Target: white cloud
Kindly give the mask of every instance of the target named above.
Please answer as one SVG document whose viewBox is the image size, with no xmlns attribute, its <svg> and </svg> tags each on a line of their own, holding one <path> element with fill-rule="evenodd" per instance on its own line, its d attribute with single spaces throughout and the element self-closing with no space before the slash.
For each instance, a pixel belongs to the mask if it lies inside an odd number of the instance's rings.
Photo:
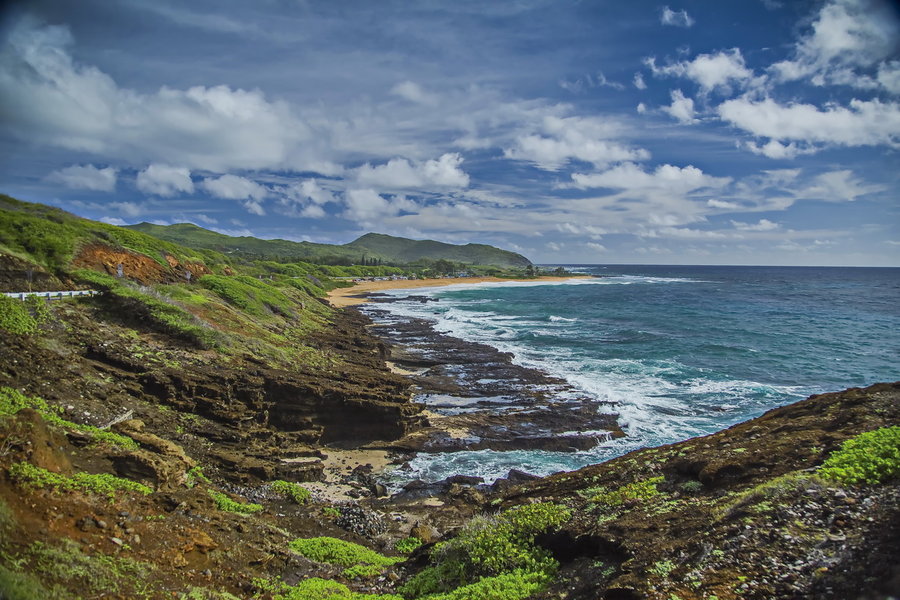
<svg viewBox="0 0 900 600">
<path fill-rule="evenodd" d="M 734 228 L 743 231 L 759 232 L 772 231 L 780 228 L 780 224 L 765 219 L 761 219 L 756 223 L 750 223 L 740 222 L 732 220 L 731 223 Z"/>
<path fill-rule="evenodd" d="M 688 124 L 697 122 L 695 116 L 694 103 L 693 99 L 685 97 L 680 89 L 671 91 L 670 95 L 672 99 L 672 104 L 661 109 L 669 114 L 683 124 Z"/>
<path fill-rule="evenodd" d="M 89 164 L 87 165 L 73 165 L 53 172 L 47 177 L 48 181 L 60 183 L 70 188 L 109 192 L 114 191 L 117 179 L 117 170 L 111 167 L 99 168 Z"/>
<path fill-rule="evenodd" d="M 747 142 L 744 146 L 755 154 L 763 155 L 769 158 L 778 159 L 791 159 L 801 154 L 809 154 L 816 151 L 812 148 L 804 148 L 798 147 L 795 143 L 783 144 L 775 140 L 770 140 L 766 144 L 759 145 L 754 142 Z"/>
<path fill-rule="evenodd" d="M 900 35 L 898 22 L 888 3 L 871 0 L 831 0 L 822 7 L 811 26 L 811 30 L 795 45 L 793 58 L 773 64 L 770 69 L 781 82 L 807 78 L 815 85 L 837 84 L 863 88 L 871 88 L 892 83 L 889 79 L 885 82 L 873 79 L 866 71 L 892 55 L 896 50 L 896 41 Z"/>
<path fill-rule="evenodd" d="M 332 192 L 320 186 L 316 179 L 308 179 L 301 182 L 280 188 L 276 191 L 282 196 L 279 200 L 280 205 L 284 208 L 284 212 L 289 215 L 310 218 L 324 218 L 327 214 L 322 205 L 338 202 Z"/>
<path fill-rule="evenodd" d="M 345 218 L 366 224 L 395 216 L 402 212 L 413 212 L 418 209 L 418 205 L 404 196 L 396 196 L 389 199 L 379 194 L 374 189 L 351 189 L 346 192 L 345 197 L 346 211 L 341 215 Z"/>
<path fill-rule="evenodd" d="M 247 211 L 260 216 L 266 214 L 261 202 L 270 193 L 265 187 L 244 177 L 227 174 L 216 178 L 205 178 L 200 184 L 203 189 L 213 196 L 220 198 L 240 201 Z"/>
<path fill-rule="evenodd" d="M 866 184 L 859 178 L 855 176 L 851 170 L 845 169 L 825 173 L 818 175 L 809 186 L 798 192 L 798 196 L 805 198 L 833 202 L 852 202 L 865 195 L 885 191 L 884 186 Z"/>
<path fill-rule="evenodd" d="M 665 191 L 673 195 L 684 194 L 706 188 L 720 188 L 731 182 L 730 178 L 721 178 L 708 175 L 694 166 L 679 167 L 668 164 L 658 166 L 653 172 L 649 172 L 639 165 L 632 163 L 625 163 L 602 173 L 590 174 L 573 174 L 572 178 L 577 188 L 607 188 L 629 190 L 646 190 L 655 189 Z"/>
<path fill-rule="evenodd" d="M 755 136 L 782 141 L 790 140 L 808 144 L 817 143 L 852 147 L 886 145 L 893 147 L 900 147 L 900 104 L 891 102 L 851 100 L 849 108 L 829 104 L 823 111 L 810 104 L 781 105 L 770 98 L 758 101 L 744 97 L 726 101 L 718 107 L 718 113 L 723 119 Z"/>
<path fill-rule="evenodd" d="M 595 242 L 587 242 L 585 245 L 589 248 L 595 251 L 600 252 L 606 252 L 607 248 L 603 245 Z"/>
<path fill-rule="evenodd" d="M 636 106 L 636 111 L 640 114 L 645 114 L 648 110 L 646 106 L 643 102 L 641 102 Z"/>
<path fill-rule="evenodd" d="M 633 83 L 634 87 L 640 90 L 644 90 L 648 88 L 643 78 L 642 73 L 636 72 L 633 79 Z"/>
<path fill-rule="evenodd" d="M 426 105 L 432 105 L 437 102 L 437 98 L 431 94 L 425 92 L 419 84 L 411 81 L 405 81 L 395 85 L 391 90 L 391 93 L 414 103 Z"/>
<path fill-rule="evenodd" d="M 158 196 L 169 197 L 181 192 L 191 194 L 194 190 L 194 185 L 188 168 L 171 166 L 162 164 L 151 164 L 145 169 L 139 172 L 136 178 L 136 187 L 144 193 Z"/>
<path fill-rule="evenodd" d="M 649 152 L 640 148 L 632 148 L 611 139 L 616 132 L 616 128 L 600 118 L 568 117 L 547 116 L 542 121 L 540 134 L 531 133 L 519 136 L 512 147 L 505 149 L 504 153 L 507 158 L 529 161 L 542 169 L 553 171 L 560 169 L 571 159 L 585 161 L 600 167 L 616 162 L 648 159 Z"/>
<path fill-rule="evenodd" d="M 129 224 L 121 218 L 105 216 L 99 219 L 102 222 L 113 225 L 119 226 L 123 226 Z"/>
<path fill-rule="evenodd" d="M 117 158 L 137 164 L 163 162 L 219 172 L 236 169 L 285 168 L 289 169 L 328 168 L 315 143 L 318 137 L 284 102 L 268 100 L 261 91 L 237 89 L 222 85 L 212 87 L 196 86 L 183 90 L 164 87 L 153 93 L 147 94 L 119 87 L 111 77 L 94 67 L 76 63 L 68 51 L 73 40 L 67 28 L 56 26 L 40 27 L 33 20 L 23 19 L 14 26 L 0 52 L 0 102 L 4 107 L 4 129 L 15 136 L 32 142 Z"/>
<path fill-rule="evenodd" d="M 665 76 L 686 77 L 697 83 L 701 89 L 705 93 L 717 88 L 722 88 L 725 92 L 732 83 L 743 84 L 749 83 L 753 77 L 753 72 L 746 67 L 744 59 L 738 48 L 734 48 L 729 51 L 722 51 L 712 54 L 701 54 L 690 61 L 681 61 L 658 67 L 654 58 L 645 58 L 645 63 L 651 70 L 654 76 L 661 77 Z"/>
<path fill-rule="evenodd" d="M 673 11 L 669 6 L 664 6 L 660 16 L 660 20 L 663 25 L 667 25 L 687 28 L 692 26 L 695 22 L 693 18 L 689 16 L 686 10 Z"/>
<path fill-rule="evenodd" d="M 457 153 L 445 153 L 438 159 L 415 164 L 406 159 L 396 158 L 383 165 L 373 167 L 368 163 L 356 170 L 356 181 L 362 185 L 388 189 L 447 188 L 445 189 L 464 188 L 469 185 L 469 177 L 460 167 L 464 159 Z"/>
</svg>

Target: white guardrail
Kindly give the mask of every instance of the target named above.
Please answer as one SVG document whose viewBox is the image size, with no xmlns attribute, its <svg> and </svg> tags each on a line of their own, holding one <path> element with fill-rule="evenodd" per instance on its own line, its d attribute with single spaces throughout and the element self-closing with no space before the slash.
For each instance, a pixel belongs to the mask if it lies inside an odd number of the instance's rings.
<svg viewBox="0 0 900 600">
<path fill-rule="evenodd" d="M 68 298 L 82 296 L 93 296 L 102 293 L 96 290 L 78 290 L 76 291 L 63 291 L 41 292 L 3 292 L 3 294 L 9 297 L 21 300 L 25 300 L 29 296 L 35 296 L 45 298 L 50 300 Z"/>
</svg>

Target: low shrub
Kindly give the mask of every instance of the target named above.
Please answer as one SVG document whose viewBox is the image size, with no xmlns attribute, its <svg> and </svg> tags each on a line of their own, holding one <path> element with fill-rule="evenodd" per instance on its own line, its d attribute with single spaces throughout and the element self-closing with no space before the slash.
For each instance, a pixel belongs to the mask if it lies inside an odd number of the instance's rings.
<svg viewBox="0 0 900 600">
<path fill-rule="evenodd" d="M 297 483 L 280 480 L 276 480 L 269 483 L 272 490 L 279 494 L 291 498 L 296 504 L 304 504 L 310 500 L 311 494 L 307 489 Z"/>
<path fill-rule="evenodd" d="M 389 594 L 367 594 L 352 592 L 347 586 L 335 581 L 312 577 L 301 581 L 293 586 L 288 586 L 282 583 L 275 586 L 265 585 L 266 591 L 273 591 L 271 587 L 277 587 L 279 592 L 274 595 L 274 600 L 405 600 L 400 596 Z"/>
<path fill-rule="evenodd" d="M 405 554 L 410 554 L 422 545 L 424 543 L 419 538 L 413 537 L 408 537 L 398 541 L 395 545 L 395 549 L 398 553 Z"/>
<path fill-rule="evenodd" d="M 239 503 L 223 493 L 212 490 L 208 490 L 208 492 L 215 502 L 217 509 L 226 512 L 242 514 L 251 514 L 262 511 L 264 506 L 254 503 Z"/>
<path fill-rule="evenodd" d="M 33 316 L 29 312 L 26 306 L 22 301 L 0 294 L 0 329 L 16 335 L 25 335 L 33 333 L 37 330 L 38 324 Z"/>
<path fill-rule="evenodd" d="M 400 590 L 408 598 L 438 593 L 445 593 L 455 588 L 476 583 L 483 578 L 515 573 L 529 573 L 529 581 L 548 581 L 560 566 L 549 552 L 535 544 L 535 536 L 560 525 L 571 517 L 571 511 L 564 506 L 543 502 L 515 507 L 497 515 L 476 517 L 467 523 L 453 539 L 436 545 L 432 555 L 436 564 L 425 569 L 412 578 Z"/>
<path fill-rule="evenodd" d="M 62 418 L 60 408 L 50 406 L 44 399 L 37 397 L 28 397 L 17 390 L 9 387 L 0 387 L 0 416 L 10 416 L 27 407 L 36 410 L 48 424 L 65 430 L 78 431 L 90 436 L 95 443 L 119 447 L 132 450 L 138 449 L 139 445 L 131 438 L 87 424 L 77 424 Z"/>
<path fill-rule="evenodd" d="M 630 483 L 610 491 L 604 488 L 600 488 L 596 490 L 590 490 L 593 492 L 589 499 L 594 503 L 609 506 L 617 507 L 622 505 L 629 501 L 639 500 L 648 500 L 660 494 L 656 485 L 664 481 L 664 477 L 660 476 L 644 480 Z"/>
<path fill-rule="evenodd" d="M 900 426 L 891 426 L 863 433 L 845 441 L 839 450 L 832 453 L 821 466 L 818 471 L 822 478 L 844 484 L 877 484 L 886 482 L 900 476 Z"/>
<path fill-rule="evenodd" d="M 361 545 L 331 537 L 322 537 L 293 540 L 289 545 L 292 550 L 314 561 L 347 567 L 351 567 L 363 564 L 383 567 L 398 563 L 403 559 L 392 557 L 387 557 Z"/>
<path fill-rule="evenodd" d="M 35 488 L 51 488 L 55 491 L 79 491 L 87 493 L 104 494 L 112 500 L 118 491 L 129 491 L 146 495 L 152 493 L 152 489 L 145 485 L 108 474 L 90 474 L 82 472 L 76 473 L 70 477 L 41 468 L 26 462 L 20 462 L 12 465 L 9 469 L 9 474 L 11 478 L 26 487 Z"/>
</svg>

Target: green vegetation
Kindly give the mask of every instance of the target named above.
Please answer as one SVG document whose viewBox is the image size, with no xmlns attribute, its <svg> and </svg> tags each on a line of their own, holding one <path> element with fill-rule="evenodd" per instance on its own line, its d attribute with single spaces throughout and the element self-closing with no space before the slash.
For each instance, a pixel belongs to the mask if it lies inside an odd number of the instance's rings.
<svg viewBox="0 0 900 600">
<path fill-rule="evenodd" d="M 69 598 L 113 595 L 136 598 L 148 597 L 150 591 L 146 579 L 153 566 L 132 559 L 101 554 L 92 555 L 86 554 L 78 543 L 69 539 L 64 539 L 53 545 L 37 542 L 32 543 L 16 561 L 29 574 L 6 578 L 0 568 L 0 590 L 7 592 L 4 579 L 19 587 L 18 594 L 10 593 L 8 597 L 26 599 Z M 78 590 L 79 594 L 70 594 L 63 590 Z M 56 584 L 48 589 L 48 581 Z M 35 586 L 29 590 L 23 586 Z"/>
<path fill-rule="evenodd" d="M 82 472 L 76 473 L 70 477 L 41 468 L 26 462 L 19 462 L 10 466 L 9 474 L 12 479 L 25 487 L 42 489 L 50 488 L 57 492 L 70 491 L 77 491 L 96 494 L 104 494 L 111 500 L 115 500 L 115 493 L 121 491 L 134 492 L 146 495 L 152 493 L 152 489 L 145 485 L 109 474 L 90 474 Z"/>
<path fill-rule="evenodd" d="M 186 487 L 191 488 L 200 483 L 210 484 L 211 480 L 203 473 L 202 469 L 199 465 L 191 468 L 185 473 L 185 483 Z"/>
<path fill-rule="evenodd" d="M 182 262 L 203 262 L 204 255 L 137 231 L 84 219 L 53 207 L 25 202 L 0 194 L 0 249 L 24 259 L 33 261 L 53 271 L 64 271 L 81 247 L 93 242 L 144 254 L 161 264 L 166 265 L 165 256 L 169 255 Z"/>
<path fill-rule="evenodd" d="M 272 490 L 281 495 L 291 498 L 297 504 L 304 504 L 310 500 L 311 494 L 307 489 L 297 483 L 280 480 L 276 480 L 270 483 Z"/>
<path fill-rule="evenodd" d="M 208 492 L 215 502 L 217 509 L 226 512 L 242 514 L 251 514 L 263 510 L 263 506 L 255 503 L 239 503 L 227 496 L 226 494 L 212 490 L 208 490 Z"/>
<path fill-rule="evenodd" d="M 132 450 L 138 449 L 138 444 L 131 438 L 103 429 L 91 425 L 79 424 L 63 419 L 60 415 L 62 409 L 58 407 L 51 407 L 43 398 L 26 396 L 14 388 L 6 387 L 0 387 L 0 417 L 13 415 L 23 408 L 31 408 L 37 411 L 48 424 L 65 430 L 78 431 L 91 437 L 95 443 L 121 447 Z"/>
<path fill-rule="evenodd" d="M 255 316 L 263 316 L 273 312 L 288 317 L 293 317 L 292 302 L 283 292 L 273 286 L 248 276 L 233 276 L 205 275 L 200 280 L 200 284 L 214 292 L 227 302 Z"/>
<path fill-rule="evenodd" d="M 664 480 L 664 477 L 660 476 L 627 484 L 614 490 L 610 491 L 603 487 L 593 488 L 587 490 L 588 497 L 591 502 L 602 505 L 614 507 L 618 507 L 630 501 L 634 501 L 649 500 L 660 494 L 656 486 Z"/>
<path fill-rule="evenodd" d="M 35 318 L 31 315 L 23 302 L 4 295 L 0 294 L 0 329 L 16 335 L 25 335 L 33 333 L 37 330 L 38 324 Z"/>
<path fill-rule="evenodd" d="M 425 569 L 409 580 L 400 590 L 406 598 L 416 598 L 430 594 L 444 594 L 489 578 L 504 576 L 511 589 L 530 589 L 529 594 L 546 584 L 560 566 L 548 552 L 534 544 L 535 536 L 560 525 L 571 517 L 571 513 L 565 506 L 549 503 L 536 503 L 515 507 L 492 517 L 488 516 L 477 517 L 466 524 L 452 540 L 436 545 L 432 555 L 435 564 Z M 514 599 L 525 596 L 508 596 Z"/>
<path fill-rule="evenodd" d="M 652 567 L 647 569 L 647 573 L 663 578 L 668 578 L 669 574 L 675 569 L 675 564 L 669 560 L 657 561 Z"/>
<path fill-rule="evenodd" d="M 815 475 L 797 471 L 785 474 L 750 488 L 734 496 L 719 509 L 720 515 L 725 518 L 731 518 L 750 508 L 762 504 L 764 509 L 768 502 L 776 500 L 783 497 L 801 493 L 810 488 L 821 488 L 826 484 L 821 478 Z M 758 509 L 753 512 L 763 512 Z"/>
<path fill-rule="evenodd" d="M 207 324 L 160 294 L 153 294 L 139 290 L 129 282 L 118 280 L 108 275 L 87 269 L 73 271 L 73 276 L 80 281 L 106 292 L 108 296 L 114 299 L 126 313 L 146 320 L 159 330 L 190 342 L 201 348 L 210 348 L 218 346 L 222 341 L 221 336 Z"/>
<path fill-rule="evenodd" d="M 234 237 L 221 234 L 187 223 L 164 226 L 142 223 L 127 228 L 195 249 L 202 248 L 254 260 L 272 260 L 284 262 L 303 261 L 326 265 L 358 265 L 364 268 L 381 266 L 385 263 L 400 265 L 409 264 L 421 259 L 454 261 L 459 263 L 523 268 L 531 264 L 526 258 L 518 254 L 483 244 L 454 245 L 430 240 L 419 241 L 380 234 L 370 233 L 342 246 L 307 242 L 294 242 L 280 239 L 266 240 L 250 237 Z M 342 275 L 334 272 L 333 276 L 362 276 L 365 273 L 349 273 Z M 377 276 L 386 273 L 372 273 Z"/>
<path fill-rule="evenodd" d="M 408 537 L 398 541 L 395 545 L 395 549 L 397 552 L 405 555 L 410 554 L 422 545 L 424 543 L 419 538 L 413 537 Z"/>
<path fill-rule="evenodd" d="M 381 568 L 400 562 L 401 558 L 387 557 L 361 545 L 331 537 L 316 537 L 318 538 L 297 539 L 288 544 L 292 550 L 314 561 L 348 567 L 354 567 L 360 565 L 367 565 Z"/>
<path fill-rule="evenodd" d="M 850 485 L 884 483 L 900 476 L 900 426 L 891 426 L 864 433 L 845 441 L 839 450 L 832 453 L 819 469 L 820 476 L 828 480 Z"/>
<path fill-rule="evenodd" d="M 333 507 L 327 506 L 322 508 L 322 513 L 326 516 L 332 518 L 336 518 L 341 516 L 340 510 Z"/>
<path fill-rule="evenodd" d="M 279 580 L 269 581 L 255 578 L 254 583 L 263 593 L 272 594 L 275 600 L 404 600 L 402 597 L 390 594 L 366 594 L 353 592 L 346 586 L 336 581 L 313 577 L 304 580 L 293 586 L 288 585 Z"/>
</svg>

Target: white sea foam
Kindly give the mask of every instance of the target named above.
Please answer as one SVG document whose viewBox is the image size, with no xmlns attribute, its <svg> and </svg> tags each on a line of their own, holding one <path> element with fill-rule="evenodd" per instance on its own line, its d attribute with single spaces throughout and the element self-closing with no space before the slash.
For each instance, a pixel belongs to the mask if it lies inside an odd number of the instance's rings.
<svg viewBox="0 0 900 600">
<path fill-rule="evenodd" d="M 554 315 L 550 315 L 548 319 L 549 321 L 554 322 L 577 322 L 577 318 L 568 318 Z"/>
</svg>

